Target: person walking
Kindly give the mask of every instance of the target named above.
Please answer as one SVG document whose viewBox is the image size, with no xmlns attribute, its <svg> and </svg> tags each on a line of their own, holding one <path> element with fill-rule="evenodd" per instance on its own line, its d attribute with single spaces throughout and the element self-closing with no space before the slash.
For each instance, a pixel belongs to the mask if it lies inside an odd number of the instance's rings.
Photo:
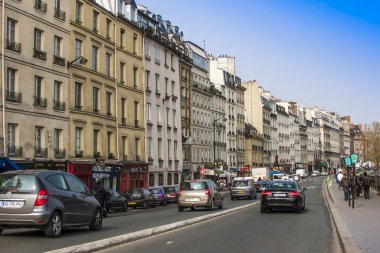
<svg viewBox="0 0 380 253">
<path fill-rule="evenodd" d="M 344 173 L 342 178 L 341 179 L 340 183 L 343 189 L 344 196 L 344 200 L 347 201 L 349 197 L 349 189 L 350 185 L 351 185 L 346 173 Z"/>
<path fill-rule="evenodd" d="M 337 177 L 338 190 L 339 189 L 341 189 L 341 181 L 343 177 L 343 176 L 342 172 L 338 172 Z"/>
<path fill-rule="evenodd" d="M 370 198 L 369 195 L 369 190 L 371 183 L 370 177 L 367 174 L 367 172 L 364 172 L 363 183 L 363 187 L 364 195 L 365 199 L 369 199 Z"/>
</svg>

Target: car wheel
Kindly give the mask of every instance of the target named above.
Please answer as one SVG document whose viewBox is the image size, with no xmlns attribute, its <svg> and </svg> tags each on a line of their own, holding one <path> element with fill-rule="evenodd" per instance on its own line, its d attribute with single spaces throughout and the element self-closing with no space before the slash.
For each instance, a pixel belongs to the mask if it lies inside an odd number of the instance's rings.
<svg viewBox="0 0 380 253">
<path fill-rule="evenodd" d="M 306 200 L 304 200 L 303 204 L 304 202 L 302 209 L 304 212 L 305 208 L 305 204 Z"/>
<path fill-rule="evenodd" d="M 223 200 L 221 200 L 220 205 L 219 204 L 218 209 L 223 209 Z"/>
<path fill-rule="evenodd" d="M 123 203 L 123 209 L 122 207 L 123 212 L 127 212 L 128 208 L 128 203 L 126 202 Z"/>
<path fill-rule="evenodd" d="M 45 232 L 45 235 L 50 238 L 54 238 L 59 237 L 62 231 L 62 221 L 61 216 L 58 212 L 54 212 L 51 217 L 49 222 L 44 232 Z"/>
<path fill-rule="evenodd" d="M 153 203 L 152 208 L 155 208 L 157 203 L 156 204 L 156 199 Z"/>
<path fill-rule="evenodd" d="M 135 209 L 138 207 L 136 205 L 132 207 Z"/>
<path fill-rule="evenodd" d="M 184 208 L 179 206 L 178 207 L 178 212 L 183 212 L 184 210 Z"/>
<path fill-rule="evenodd" d="M 0 235 L 3 231 L 3 229 L 0 229 Z"/>
<path fill-rule="evenodd" d="M 166 201 L 164 199 L 161 204 L 162 206 L 166 206 Z"/>
<path fill-rule="evenodd" d="M 208 209 L 211 211 L 214 210 L 215 206 L 214 199 L 212 199 L 210 205 Z"/>
<path fill-rule="evenodd" d="M 302 213 L 303 208 L 301 207 L 297 207 L 296 210 L 297 213 Z"/>
<path fill-rule="evenodd" d="M 93 231 L 97 231 L 101 229 L 102 225 L 102 213 L 100 209 L 97 209 L 95 212 L 95 213 L 93 217 L 90 226 L 89 224 L 89 229 Z"/>
<path fill-rule="evenodd" d="M 142 205 L 142 209 L 146 209 L 147 208 L 147 204 L 145 200 L 144 203 Z"/>
</svg>

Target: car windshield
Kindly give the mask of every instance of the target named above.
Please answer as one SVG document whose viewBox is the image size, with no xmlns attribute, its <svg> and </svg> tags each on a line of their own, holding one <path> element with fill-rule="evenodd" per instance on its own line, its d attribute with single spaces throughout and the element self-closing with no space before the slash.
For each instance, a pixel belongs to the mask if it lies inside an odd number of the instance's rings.
<svg viewBox="0 0 380 253">
<path fill-rule="evenodd" d="M 273 182 L 269 184 L 268 184 L 266 188 L 270 190 L 285 189 L 293 189 L 295 188 L 295 184 L 291 182 Z"/>
<path fill-rule="evenodd" d="M 181 185 L 181 189 L 184 190 L 204 190 L 208 188 L 206 183 L 204 182 L 183 182 Z"/>
<path fill-rule="evenodd" d="M 26 175 L 6 174 L 2 174 L 4 175 L 0 175 L 0 194 L 5 194 L 9 192 L 16 193 L 37 193 L 38 188 L 36 180 L 36 177 L 33 175 Z"/>
<path fill-rule="evenodd" d="M 262 185 L 267 185 L 267 182 L 265 181 L 258 181 L 257 184 Z"/>
<path fill-rule="evenodd" d="M 153 194 L 159 194 L 160 192 L 160 190 L 158 189 L 149 189 L 149 191 Z"/>
<path fill-rule="evenodd" d="M 233 184 L 234 187 L 239 187 L 248 186 L 248 181 L 234 181 Z"/>
<path fill-rule="evenodd" d="M 127 190 L 126 193 L 126 195 L 131 195 L 133 197 L 140 197 L 140 193 L 139 189 L 130 189 L 132 190 Z"/>
<path fill-rule="evenodd" d="M 177 190 L 173 187 L 167 187 L 166 189 L 165 187 L 165 192 L 168 193 L 175 193 L 176 191 Z"/>
</svg>

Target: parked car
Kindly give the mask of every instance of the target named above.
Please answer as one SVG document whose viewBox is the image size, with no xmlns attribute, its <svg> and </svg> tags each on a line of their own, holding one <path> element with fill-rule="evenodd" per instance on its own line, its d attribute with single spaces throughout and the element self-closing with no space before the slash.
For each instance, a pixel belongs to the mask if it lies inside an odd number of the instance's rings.
<svg viewBox="0 0 380 253">
<path fill-rule="evenodd" d="M 128 208 L 128 202 L 126 198 L 114 189 L 107 189 L 108 193 L 110 194 L 109 209 L 112 210 L 127 212 Z"/>
<path fill-rule="evenodd" d="M 258 198 L 257 197 L 257 192 L 253 180 L 241 179 L 237 180 L 233 180 L 231 188 L 230 193 L 231 200 L 243 198 L 254 199 Z"/>
<path fill-rule="evenodd" d="M 147 189 L 153 194 L 157 204 L 164 206 L 167 204 L 167 199 L 164 188 L 162 187 L 151 187 Z"/>
<path fill-rule="evenodd" d="M 261 213 L 274 209 L 278 208 L 283 209 L 292 209 L 300 213 L 305 209 L 305 194 L 306 188 L 302 189 L 298 183 L 294 181 L 284 181 L 280 180 L 278 181 L 270 181 L 261 195 L 260 208 Z"/>
<path fill-rule="evenodd" d="M 148 189 L 144 188 L 133 188 L 135 189 L 130 189 L 125 191 L 125 196 L 128 202 L 128 206 L 132 206 L 135 210 L 138 207 L 143 207 L 141 208 L 146 209 L 148 205 L 154 208 L 156 207 L 156 200 L 154 196 Z"/>
<path fill-rule="evenodd" d="M 0 234 L 4 229 L 17 228 L 28 228 L 39 229 L 43 231 L 47 237 L 60 237 L 63 228 L 74 226 L 89 226 L 90 230 L 100 230 L 102 226 L 102 209 L 100 204 L 81 181 L 73 175 L 65 172 L 49 170 L 18 170 L 7 172 L 0 174 Z"/>
<path fill-rule="evenodd" d="M 260 180 L 262 181 L 257 181 L 256 185 L 257 192 L 263 192 L 261 191 L 265 190 L 266 184 L 267 186 L 268 181 L 264 180 Z"/>
<path fill-rule="evenodd" d="M 295 181 L 299 182 L 301 178 L 300 176 L 296 174 L 292 174 L 291 176 L 294 180 Z"/>
<path fill-rule="evenodd" d="M 207 179 L 203 180 L 197 180 L 185 181 L 181 183 L 179 192 L 178 203 L 177 202 L 178 207 L 178 211 L 181 212 L 186 208 L 190 208 L 194 211 L 196 207 L 205 207 L 209 209 L 209 210 L 213 210 L 216 205 L 219 209 L 223 209 L 223 197 L 220 190 L 212 180 Z"/>
<path fill-rule="evenodd" d="M 167 186 L 169 187 L 164 187 L 165 192 L 167 199 L 167 203 L 177 203 L 178 195 L 178 188 L 174 186 Z"/>
<path fill-rule="evenodd" d="M 315 177 L 320 175 L 318 171 L 314 171 L 311 173 L 311 177 Z"/>
<path fill-rule="evenodd" d="M 326 171 L 321 171 L 320 175 L 325 175 L 323 176 L 327 175 L 327 172 Z"/>
</svg>

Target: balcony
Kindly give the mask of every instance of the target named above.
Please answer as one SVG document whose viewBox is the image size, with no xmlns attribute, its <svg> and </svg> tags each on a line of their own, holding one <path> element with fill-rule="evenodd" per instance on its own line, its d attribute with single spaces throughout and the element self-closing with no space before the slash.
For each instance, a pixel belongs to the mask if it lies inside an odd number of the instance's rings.
<svg viewBox="0 0 380 253">
<path fill-rule="evenodd" d="M 36 106 L 46 108 L 47 106 L 47 99 L 45 98 L 38 97 L 34 96 L 34 106 Z"/>
<path fill-rule="evenodd" d="M 107 115 L 108 117 L 112 117 L 112 112 L 107 112 Z"/>
<path fill-rule="evenodd" d="M 47 148 L 35 147 L 35 157 L 41 157 L 46 158 L 48 155 L 48 150 Z"/>
<path fill-rule="evenodd" d="M 46 52 L 39 49 L 34 48 L 34 52 L 33 57 L 41 60 L 46 60 L 47 56 L 47 53 Z"/>
<path fill-rule="evenodd" d="M 76 150 L 75 157 L 78 158 L 83 158 L 84 154 L 83 156 L 84 152 L 82 150 L 78 150 L 77 152 Z"/>
<path fill-rule="evenodd" d="M 7 101 L 11 102 L 20 103 L 21 103 L 22 99 L 22 93 L 7 90 L 6 93 L 6 97 Z"/>
<path fill-rule="evenodd" d="M 83 106 L 79 105 L 75 105 L 74 108 L 74 110 L 78 111 L 82 111 L 83 110 Z"/>
<path fill-rule="evenodd" d="M 40 1 L 35 1 L 34 9 L 35 7 L 35 9 L 45 13 L 47 12 L 47 3 Z"/>
<path fill-rule="evenodd" d="M 65 102 L 57 101 L 58 100 L 53 100 L 53 108 L 54 110 L 65 111 L 66 107 L 66 106 Z"/>
<path fill-rule="evenodd" d="M 127 155 L 123 155 L 122 157 L 123 161 L 128 161 L 128 156 Z"/>
<path fill-rule="evenodd" d="M 6 49 L 7 49 L 20 53 L 21 51 L 21 43 L 16 42 L 14 41 L 6 40 Z"/>
<path fill-rule="evenodd" d="M 66 150 L 64 149 L 54 149 L 54 157 L 57 159 L 64 159 L 66 156 Z"/>
<path fill-rule="evenodd" d="M 65 58 L 63 58 L 59 56 L 54 55 L 53 63 L 57 65 L 64 66 L 65 66 Z"/>
<path fill-rule="evenodd" d="M 65 21 L 66 17 L 66 15 L 65 11 L 63 11 L 59 9 L 55 8 L 54 14 L 54 18 L 55 17 L 63 21 Z"/>
<path fill-rule="evenodd" d="M 98 114 L 99 114 L 99 109 L 97 108 L 93 108 L 93 113 Z"/>
<path fill-rule="evenodd" d="M 75 19 L 75 23 L 79 25 L 82 25 L 82 22 L 80 17 L 78 17 Z"/>
<path fill-rule="evenodd" d="M 8 156 L 11 157 L 22 157 L 23 152 L 22 151 L 22 147 L 20 147 L 12 145 L 8 145 Z"/>
<path fill-rule="evenodd" d="M 98 29 L 95 27 L 94 26 L 92 30 L 94 33 L 98 33 Z"/>
<path fill-rule="evenodd" d="M 107 34 L 106 37 L 107 40 L 111 40 L 111 38 L 109 34 Z"/>
<path fill-rule="evenodd" d="M 122 126 L 126 126 L 126 117 L 122 117 Z"/>
</svg>

